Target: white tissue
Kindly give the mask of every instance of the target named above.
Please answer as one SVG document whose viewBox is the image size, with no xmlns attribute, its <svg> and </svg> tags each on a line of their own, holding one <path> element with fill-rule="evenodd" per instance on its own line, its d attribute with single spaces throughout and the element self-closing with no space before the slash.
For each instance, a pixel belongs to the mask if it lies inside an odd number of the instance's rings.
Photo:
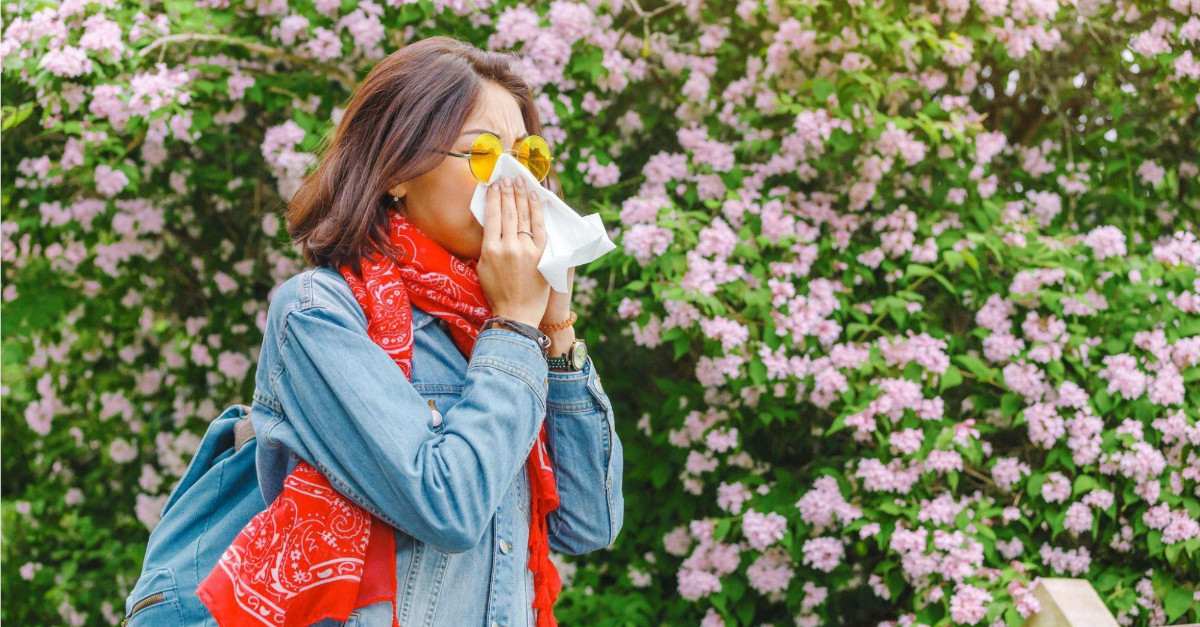
<svg viewBox="0 0 1200 627">
<path fill-rule="evenodd" d="M 507 152 L 500 156 L 488 183 L 478 183 L 471 201 L 470 210 L 481 225 L 485 225 L 486 207 L 486 194 L 488 185 L 506 176 L 522 176 L 527 184 L 526 189 L 535 190 L 542 198 L 543 215 L 547 238 L 546 245 L 537 267 L 554 290 L 564 294 L 568 289 L 567 281 L 569 269 L 596 259 L 616 248 L 615 244 L 611 241 L 598 213 L 580 216 L 552 192 L 541 185 L 529 170 Z"/>
</svg>

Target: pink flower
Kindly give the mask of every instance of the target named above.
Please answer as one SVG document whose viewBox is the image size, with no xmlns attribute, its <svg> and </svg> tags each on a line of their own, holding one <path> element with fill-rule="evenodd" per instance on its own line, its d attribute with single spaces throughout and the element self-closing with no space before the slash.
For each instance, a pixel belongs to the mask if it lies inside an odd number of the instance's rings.
<svg viewBox="0 0 1200 627">
<path fill-rule="evenodd" d="M 724 352 L 728 352 L 742 345 L 749 340 L 749 330 L 747 326 L 732 320 L 717 316 L 712 318 L 701 318 L 700 323 L 701 330 L 705 336 L 720 342 Z"/>
<path fill-rule="evenodd" d="M 1067 573 L 1076 576 L 1086 573 L 1090 569 L 1091 557 L 1087 547 L 1081 547 L 1068 551 L 1064 551 L 1058 547 L 1051 548 L 1049 544 L 1044 543 L 1038 551 L 1045 564 L 1056 573 Z"/>
<path fill-rule="evenodd" d="M 893 433 L 889 437 L 890 444 L 903 454 L 910 454 L 919 450 L 924 436 L 922 430 L 909 428 Z"/>
<path fill-rule="evenodd" d="M 715 574 L 706 571 L 687 568 L 682 568 L 678 575 L 678 591 L 683 598 L 692 602 L 716 592 L 720 592 L 722 588 L 720 580 Z"/>
<path fill-rule="evenodd" d="M 962 471 L 963 467 L 963 460 L 961 454 L 955 451 L 933 450 L 928 455 L 926 459 L 926 469 L 930 471 L 945 473 L 953 471 Z"/>
<path fill-rule="evenodd" d="M 342 43 L 340 37 L 334 32 L 326 28 L 319 27 L 314 29 L 312 36 L 308 41 L 298 47 L 298 51 L 304 56 L 320 60 L 333 60 L 342 56 Z"/>
<path fill-rule="evenodd" d="M 725 623 L 715 608 L 709 607 L 699 626 L 702 627 L 725 627 Z"/>
<path fill-rule="evenodd" d="M 637 317 L 642 311 L 642 301 L 625 297 L 619 304 L 617 311 L 619 316 L 623 319 L 627 319 Z"/>
<path fill-rule="evenodd" d="M 958 583 L 955 587 L 955 592 L 950 601 L 950 612 L 952 620 L 958 624 L 972 625 L 984 619 L 987 612 L 987 604 L 993 600 L 992 595 L 983 589 L 968 584 Z"/>
<path fill-rule="evenodd" d="M 787 520 L 782 516 L 773 512 L 761 513 L 749 508 L 743 517 L 742 524 L 742 531 L 753 548 L 762 551 L 775 542 L 782 539 L 787 527 Z"/>
<path fill-rule="evenodd" d="M 310 22 L 306 17 L 299 15 L 289 15 L 281 20 L 278 26 L 271 28 L 271 35 L 287 46 L 293 45 L 299 36 L 307 33 Z"/>
<path fill-rule="evenodd" d="M 849 524 L 862 516 L 861 509 L 848 503 L 841 493 L 837 481 L 834 477 L 826 475 L 814 480 L 814 487 L 796 502 L 795 506 L 799 509 L 802 521 L 814 525 L 819 532 L 835 526 L 835 519 L 843 525 Z"/>
<path fill-rule="evenodd" d="M 808 539 L 803 546 L 804 556 L 802 560 L 803 564 L 810 565 L 814 568 L 826 572 L 832 572 L 840 563 L 844 555 L 844 547 L 838 539 L 829 537 Z"/>
<path fill-rule="evenodd" d="M 750 499 L 752 495 L 748 488 L 740 482 L 734 482 L 732 485 L 722 481 L 717 489 L 717 503 L 719 507 L 735 515 L 740 513 L 744 502 Z"/>
<path fill-rule="evenodd" d="M 765 595 L 785 591 L 794 573 L 791 566 L 792 562 L 786 551 L 777 546 L 770 549 L 758 558 L 747 569 L 747 578 L 752 588 Z"/>
<path fill-rule="evenodd" d="M 1143 162 L 1137 169 L 1137 173 L 1144 184 L 1152 187 L 1158 184 L 1162 179 L 1165 173 L 1165 168 L 1152 161 Z"/>
<path fill-rule="evenodd" d="M 1058 409 L 1051 405 L 1043 403 L 1035 403 L 1024 410 L 1023 415 L 1027 423 L 1030 440 L 1048 449 L 1053 447 L 1056 442 L 1065 434 L 1065 422 L 1058 413 Z"/>
<path fill-rule="evenodd" d="M 92 62 L 82 49 L 70 45 L 57 49 L 50 49 L 41 59 L 38 66 L 47 70 L 54 75 L 62 77 L 74 77 L 91 73 L 93 68 Z"/>
<path fill-rule="evenodd" d="M 992 475 L 997 485 L 1002 489 L 1008 491 L 1020 480 L 1022 474 L 1028 476 L 1031 471 L 1030 466 L 1016 458 L 1008 457 L 1003 457 L 997 459 L 992 468 Z"/>
<path fill-rule="evenodd" d="M 663 254 L 674 241 L 674 231 L 654 225 L 646 224 L 636 224 L 625 230 L 622 242 L 625 252 L 644 265 Z"/>
<path fill-rule="evenodd" d="M 707 434 L 706 439 L 706 445 L 714 452 L 724 452 L 737 446 L 738 438 L 738 432 L 737 428 L 717 428 Z"/>
<path fill-rule="evenodd" d="M 115 195 L 125 188 L 129 184 L 129 179 L 123 171 L 114 169 L 108 165 L 102 164 L 96 167 L 94 174 L 94 178 L 97 189 L 101 194 L 107 197 L 111 197 Z"/>
<path fill-rule="evenodd" d="M 1042 486 L 1041 491 L 1043 497 L 1046 501 L 1051 503 L 1064 501 L 1070 496 L 1071 488 L 1070 482 L 1065 476 L 1058 472 L 1050 472 Z"/>
<path fill-rule="evenodd" d="M 1084 243 L 1091 248 L 1096 259 L 1100 260 L 1112 257 L 1119 257 L 1127 254 L 1124 234 L 1115 226 L 1101 226 L 1090 231 L 1084 238 Z"/>
<path fill-rule="evenodd" d="M 686 555 L 690 549 L 693 538 L 689 533 L 687 527 L 680 525 L 664 536 L 663 541 L 665 550 L 671 555 L 680 556 Z"/>
<path fill-rule="evenodd" d="M 1094 520 L 1094 515 L 1088 506 L 1080 501 L 1072 504 L 1068 509 L 1063 524 L 1064 528 L 1075 533 L 1081 533 L 1090 530 Z"/>
</svg>

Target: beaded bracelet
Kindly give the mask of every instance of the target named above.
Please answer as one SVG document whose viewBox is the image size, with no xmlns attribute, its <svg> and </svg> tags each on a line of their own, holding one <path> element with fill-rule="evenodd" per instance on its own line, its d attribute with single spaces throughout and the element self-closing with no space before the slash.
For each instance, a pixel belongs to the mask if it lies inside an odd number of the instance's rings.
<svg viewBox="0 0 1200 627">
<path fill-rule="evenodd" d="M 577 313 L 571 310 L 568 317 L 564 321 L 551 325 L 543 323 L 538 326 L 538 329 L 546 333 L 553 333 L 571 326 L 577 319 Z"/>
</svg>

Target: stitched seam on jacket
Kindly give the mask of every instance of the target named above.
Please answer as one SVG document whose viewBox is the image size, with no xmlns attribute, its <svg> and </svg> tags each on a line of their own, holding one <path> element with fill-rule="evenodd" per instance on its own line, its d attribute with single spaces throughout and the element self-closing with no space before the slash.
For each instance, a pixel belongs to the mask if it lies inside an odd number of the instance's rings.
<svg viewBox="0 0 1200 627">
<path fill-rule="evenodd" d="M 448 554 L 440 553 L 438 562 L 435 567 L 434 586 L 432 593 L 432 601 L 431 606 L 426 618 L 426 626 L 432 626 L 436 615 L 442 587 L 444 582 L 446 567 L 450 557 Z"/>
<path fill-rule="evenodd" d="M 399 617 L 400 621 L 402 625 L 407 623 L 410 612 L 414 606 L 413 593 L 415 589 L 416 585 L 415 581 L 426 550 L 427 546 L 424 542 L 414 537 L 413 550 L 412 558 L 410 562 L 409 575 L 406 582 L 406 588 L 403 611 L 403 615 Z"/>
<path fill-rule="evenodd" d="M 540 383 L 528 371 L 505 360 L 486 356 L 475 356 L 470 361 L 468 370 L 479 367 L 490 367 L 517 377 L 526 383 L 534 393 L 539 405 L 539 412 L 544 412 L 546 408 L 545 390 Z"/>
<path fill-rule="evenodd" d="M 547 400 L 547 406 L 550 411 L 556 414 L 570 414 L 585 413 L 595 409 L 601 406 L 593 401 L 578 401 L 560 402 Z"/>
<path fill-rule="evenodd" d="M 613 410 L 610 400 L 607 395 L 598 391 L 598 376 L 594 368 L 590 372 L 588 383 L 589 390 L 603 409 L 605 423 L 602 432 L 603 449 L 606 457 L 605 468 L 605 488 L 608 518 L 609 537 L 604 546 L 611 545 L 616 536 L 616 521 L 614 497 L 614 492 L 611 484 L 614 476 L 614 470 L 613 466 L 615 449 L 612 440 L 616 437 Z"/>
<path fill-rule="evenodd" d="M 321 472 L 325 477 L 338 491 L 364 509 L 373 514 L 384 522 L 395 528 L 400 528 L 399 524 L 372 504 L 369 501 L 352 489 L 341 480 L 323 464 L 317 461 L 316 465 Z"/>
<path fill-rule="evenodd" d="M 257 401 L 267 407 L 278 412 L 282 412 L 282 408 L 279 404 L 277 400 L 267 395 L 256 388 L 252 396 L 252 399 Z"/>
</svg>

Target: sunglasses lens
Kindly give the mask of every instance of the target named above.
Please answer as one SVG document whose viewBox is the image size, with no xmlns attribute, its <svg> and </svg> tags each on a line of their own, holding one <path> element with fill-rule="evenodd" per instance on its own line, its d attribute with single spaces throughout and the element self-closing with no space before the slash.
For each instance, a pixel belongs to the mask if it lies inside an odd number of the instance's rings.
<svg viewBox="0 0 1200 627">
<path fill-rule="evenodd" d="M 470 153 L 470 168 L 477 179 L 483 182 L 489 181 L 493 170 L 502 151 L 501 143 L 498 137 L 489 133 L 482 133 L 473 142 Z"/>
<path fill-rule="evenodd" d="M 550 151 L 546 141 L 541 136 L 532 135 L 522 140 L 518 148 L 518 160 L 540 181 L 546 177 L 550 168 Z"/>
</svg>

